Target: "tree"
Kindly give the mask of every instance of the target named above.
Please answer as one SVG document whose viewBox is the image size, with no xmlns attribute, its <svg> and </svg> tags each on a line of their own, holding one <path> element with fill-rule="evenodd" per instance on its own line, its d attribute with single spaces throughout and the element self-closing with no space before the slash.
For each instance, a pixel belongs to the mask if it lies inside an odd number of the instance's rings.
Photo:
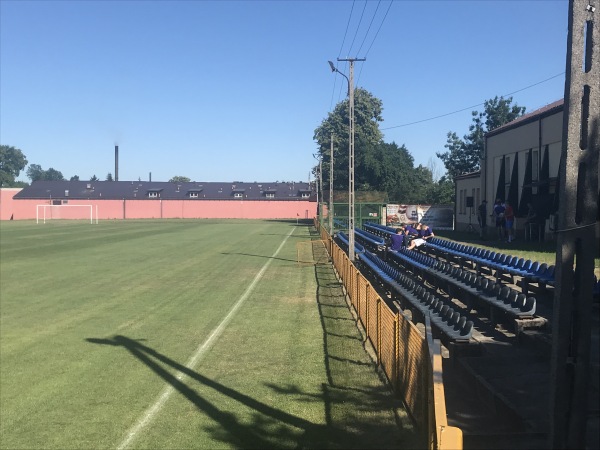
<svg viewBox="0 0 600 450">
<path fill-rule="evenodd" d="M 45 172 L 44 179 L 50 181 L 60 181 L 64 180 L 64 178 L 61 172 L 52 168 L 50 168 L 46 171 Z"/>
<path fill-rule="evenodd" d="M 327 185 L 329 179 L 330 165 L 330 151 L 331 135 L 334 134 L 334 189 L 348 188 L 349 136 L 349 121 L 348 98 L 337 105 L 315 130 L 313 138 L 317 143 L 319 156 L 323 158 L 323 182 Z M 382 102 L 366 90 L 359 88 L 355 90 L 355 105 L 354 109 L 355 123 L 355 186 L 365 188 L 369 183 L 365 181 L 362 162 L 370 158 L 366 155 L 382 142 L 382 134 L 379 128 L 379 124 L 382 120 Z M 317 175 L 318 166 L 313 169 L 313 175 Z"/>
<path fill-rule="evenodd" d="M 44 170 L 40 165 L 36 164 L 31 164 L 28 168 L 26 173 L 29 179 L 30 178 L 32 182 L 41 180 L 48 181 L 54 181 L 52 180 L 60 181 L 65 180 L 61 172 L 53 168 L 49 168 L 48 170 Z"/>
<path fill-rule="evenodd" d="M 109 172 L 107 175 L 105 180 L 108 181 L 114 181 L 111 173 Z"/>
<path fill-rule="evenodd" d="M 6 145 L 0 145 L 0 186 L 14 186 L 15 182 L 15 179 L 25 167 L 28 161 L 20 149 Z"/>
<path fill-rule="evenodd" d="M 169 182 L 174 183 L 180 183 L 189 182 L 191 181 L 190 178 L 183 176 L 173 176 L 169 181 Z"/>
<path fill-rule="evenodd" d="M 460 139 L 455 132 L 448 132 L 446 147 L 448 151 L 436 154 L 443 162 L 449 176 L 453 179 L 457 176 L 479 170 L 484 148 L 484 138 L 486 133 L 514 120 L 524 114 L 526 108 L 516 105 L 512 105 L 512 97 L 505 98 L 497 96 L 484 102 L 484 112 L 472 111 L 472 123 L 469 128 L 469 133 Z"/>
<path fill-rule="evenodd" d="M 90 179 L 90 181 L 99 181 L 98 177 L 94 174 Z"/>
<path fill-rule="evenodd" d="M 79 176 L 77 175 L 75 175 L 71 177 L 70 180 L 71 181 L 80 181 Z"/>
</svg>

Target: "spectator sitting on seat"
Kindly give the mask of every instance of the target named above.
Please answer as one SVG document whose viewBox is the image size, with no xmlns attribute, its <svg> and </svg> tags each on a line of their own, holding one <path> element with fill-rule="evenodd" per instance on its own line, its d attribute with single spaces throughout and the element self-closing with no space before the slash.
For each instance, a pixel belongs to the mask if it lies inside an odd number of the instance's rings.
<svg viewBox="0 0 600 450">
<path fill-rule="evenodd" d="M 406 241 L 405 231 L 403 227 L 400 227 L 396 229 L 396 234 L 391 236 L 391 245 L 389 248 L 390 251 L 398 252 L 401 248 L 405 246 L 405 239 Z"/>
<path fill-rule="evenodd" d="M 426 240 L 435 237 L 435 236 L 432 230 L 428 225 L 424 224 L 419 224 L 418 228 L 420 232 L 419 237 Z"/>
<path fill-rule="evenodd" d="M 411 237 L 417 237 L 420 235 L 419 230 L 415 227 L 417 227 L 421 224 L 416 224 L 410 225 L 406 225 L 405 229 Z"/>
<path fill-rule="evenodd" d="M 408 247 L 407 246 L 407 250 L 412 250 L 416 247 L 418 247 L 425 244 L 426 242 L 426 240 L 422 238 L 414 238 L 416 239 L 412 239 Z"/>
</svg>

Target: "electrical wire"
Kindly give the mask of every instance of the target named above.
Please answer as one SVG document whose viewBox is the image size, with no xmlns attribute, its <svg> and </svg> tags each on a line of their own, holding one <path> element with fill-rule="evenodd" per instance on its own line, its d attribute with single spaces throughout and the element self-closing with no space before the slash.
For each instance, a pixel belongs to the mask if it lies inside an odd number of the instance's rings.
<svg viewBox="0 0 600 450">
<path fill-rule="evenodd" d="M 364 56 L 365 60 L 379 34 L 390 10 L 394 0 L 391 0 L 386 11 L 384 16 L 375 35 L 372 40 L 371 43 Z M 361 66 L 357 79 L 357 85 L 360 80 L 360 79 L 364 65 L 361 65 Z M 366 35 L 365 38 L 366 40 Z M 362 49 L 362 44 L 361 47 Z"/>
<path fill-rule="evenodd" d="M 346 38 L 351 21 L 352 16 L 355 2 L 355 0 L 353 0 L 345 32 L 340 49 L 338 54 L 338 58 L 340 58 Z M 330 106 L 329 110 L 331 111 L 333 107 L 333 102 L 336 89 L 336 85 L 338 77 L 337 74 L 334 77 L 334 83 L 331 97 Z M 338 96 L 338 103 L 341 96 L 341 86 L 340 88 L 340 93 Z M 338 64 L 336 60 L 336 69 Z"/>
<path fill-rule="evenodd" d="M 381 128 L 382 131 L 392 129 L 404 127 L 425 122 L 437 119 L 469 110 L 483 105 L 486 103 L 484 102 L 471 106 L 436 116 L 420 120 L 391 127 Z M 517 90 L 507 94 L 502 95 L 501 97 L 507 97 L 546 82 L 565 74 L 565 71 L 541 81 Z"/>
<path fill-rule="evenodd" d="M 367 0 L 365 0 L 365 3 L 357 26 L 355 34 L 349 49 L 348 52 L 348 56 L 351 54 L 353 46 L 357 36 L 363 19 L 367 4 Z"/>
<path fill-rule="evenodd" d="M 377 14 L 377 12 L 381 3 L 381 0 L 379 0 L 368 27 L 362 42 L 357 52 L 356 53 L 357 56 L 360 56 L 360 52 L 366 40 L 374 20 Z"/>
</svg>

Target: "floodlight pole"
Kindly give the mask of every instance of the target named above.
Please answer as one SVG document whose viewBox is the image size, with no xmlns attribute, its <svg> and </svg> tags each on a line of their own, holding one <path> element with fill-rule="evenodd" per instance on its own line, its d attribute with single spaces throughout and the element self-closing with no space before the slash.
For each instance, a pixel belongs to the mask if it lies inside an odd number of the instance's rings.
<svg viewBox="0 0 600 450">
<path fill-rule="evenodd" d="M 349 110 L 349 216 L 348 220 L 349 232 L 349 250 L 348 254 L 350 261 L 354 262 L 355 258 L 354 237 L 354 231 L 355 227 L 354 218 L 355 218 L 354 209 L 355 204 L 354 199 L 354 87 L 353 78 L 354 62 L 359 61 L 365 61 L 367 58 L 348 58 L 342 59 L 338 58 L 337 61 L 346 61 L 350 63 L 349 78 L 337 69 L 331 61 L 328 62 L 333 72 L 337 72 L 344 76 L 348 82 Z"/>
</svg>

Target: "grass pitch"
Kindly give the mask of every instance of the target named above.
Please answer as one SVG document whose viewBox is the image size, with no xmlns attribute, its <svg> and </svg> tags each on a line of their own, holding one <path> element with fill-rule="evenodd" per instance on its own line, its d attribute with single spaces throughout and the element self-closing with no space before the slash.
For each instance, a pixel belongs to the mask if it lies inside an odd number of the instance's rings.
<svg viewBox="0 0 600 450">
<path fill-rule="evenodd" d="M 345 303 L 341 289 L 329 265 L 301 266 L 297 265 L 296 242 L 311 239 L 311 227 L 293 222 L 262 221 L 150 220 L 105 222 L 96 225 L 75 221 L 51 222 L 43 225 L 30 222 L 3 222 L 0 226 L 0 448 L 62 448 L 413 448 L 419 444 L 409 419 L 379 377 L 362 347 L 360 336 Z"/>
</svg>

